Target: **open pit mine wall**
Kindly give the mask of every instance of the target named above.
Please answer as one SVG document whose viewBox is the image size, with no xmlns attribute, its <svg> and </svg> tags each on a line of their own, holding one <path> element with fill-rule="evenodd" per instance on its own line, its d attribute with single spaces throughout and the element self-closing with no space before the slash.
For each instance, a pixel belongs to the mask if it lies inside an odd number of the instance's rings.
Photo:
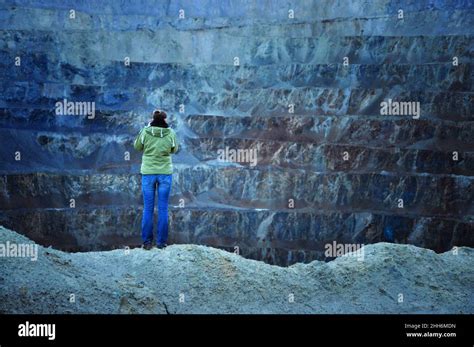
<svg viewBox="0 0 474 347">
<path fill-rule="evenodd" d="M 183 148 L 174 158 L 174 173 L 170 213 L 170 242 L 203 244 L 233 250 L 236 245 L 243 256 L 281 265 L 324 259 L 326 243 L 370 243 L 385 241 L 414 244 L 441 252 L 456 246 L 474 246 L 474 176 L 473 57 L 474 1 L 381 0 L 367 1 L 219 1 L 92 1 L 78 0 L 44 1 L 5 1 L 0 3 L 0 223 L 48 246 L 71 251 L 100 250 L 139 244 L 142 204 L 139 168 L 142 156 L 132 148 L 134 137 L 147 122 L 154 107 L 166 110 Z M 388 100 L 419 103 L 420 115 L 381 114 L 381 102 Z M 93 102 L 94 112 L 72 115 L 58 115 L 55 103 L 66 100 L 70 102 Z M 236 163 L 219 160 L 218 150 L 256 150 L 258 161 Z"/>
</svg>

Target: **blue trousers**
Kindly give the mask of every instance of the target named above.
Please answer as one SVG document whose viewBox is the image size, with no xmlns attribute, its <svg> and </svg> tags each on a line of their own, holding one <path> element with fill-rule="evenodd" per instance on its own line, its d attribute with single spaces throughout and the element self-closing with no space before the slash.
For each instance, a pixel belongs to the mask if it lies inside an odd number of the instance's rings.
<svg viewBox="0 0 474 347">
<path fill-rule="evenodd" d="M 142 190 L 144 203 L 144 207 L 142 221 L 142 240 L 144 244 L 151 244 L 153 241 L 153 219 L 155 200 L 155 195 L 156 187 L 158 190 L 158 217 L 157 240 L 157 244 L 160 245 L 167 243 L 168 233 L 168 202 L 172 181 L 172 175 L 158 174 L 142 174 Z"/>
</svg>

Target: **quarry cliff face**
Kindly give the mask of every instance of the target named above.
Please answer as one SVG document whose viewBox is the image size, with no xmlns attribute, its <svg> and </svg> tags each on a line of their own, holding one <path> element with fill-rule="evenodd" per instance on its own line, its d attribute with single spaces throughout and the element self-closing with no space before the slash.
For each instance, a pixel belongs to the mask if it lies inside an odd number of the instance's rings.
<svg viewBox="0 0 474 347">
<path fill-rule="evenodd" d="M 142 1 L 138 3 L 71 1 L 54 2 L 5 0 L 0 6 L 0 68 L 1 72 L 0 115 L 0 224 L 15 230 L 41 244 L 64 250 L 101 250 L 139 244 L 142 205 L 139 169 L 141 158 L 131 145 L 138 131 L 146 125 L 154 108 L 167 110 L 183 149 L 174 157 L 175 169 L 170 212 L 170 243 L 194 243 L 232 250 L 237 247 L 242 256 L 284 266 L 324 258 L 325 245 L 334 242 L 363 244 L 382 242 L 408 243 L 443 253 L 455 246 L 474 246 L 474 136 L 472 65 L 474 5 L 469 2 L 396 1 L 384 0 L 356 3 L 341 1 L 300 1 L 292 8 L 284 1 L 265 2 L 264 7 L 257 1 Z M 58 113 L 58 101 L 64 108 Z"/>
</svg>

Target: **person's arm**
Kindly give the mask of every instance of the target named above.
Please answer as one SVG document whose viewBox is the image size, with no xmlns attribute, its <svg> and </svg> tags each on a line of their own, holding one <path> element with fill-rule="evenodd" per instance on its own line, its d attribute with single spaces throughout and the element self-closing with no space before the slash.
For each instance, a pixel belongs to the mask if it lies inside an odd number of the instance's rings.
<svg viewBox="0 0 474 347">
<path fill-rule="evenodd" d="M 143 128 L 137 136 L 134 142 L 134 148 L 139 151 L 143 151 L 144 147 L 144 137 L 145 133 L 144 132 L 145 128 Z"/>
<path fill-rule="evenodd" d="M 172 133 L 172 142 L 171 153 L 174 154 L 178 152 L 179 148 L 178 140 L 175 132 L 173 130 Z"/>
</svg>

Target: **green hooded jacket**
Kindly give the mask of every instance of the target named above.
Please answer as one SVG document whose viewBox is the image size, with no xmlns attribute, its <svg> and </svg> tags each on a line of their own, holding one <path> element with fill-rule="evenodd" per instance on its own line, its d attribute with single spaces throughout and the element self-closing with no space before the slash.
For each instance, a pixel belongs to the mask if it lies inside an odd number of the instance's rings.
<svg viewBox="0 0 474 347">
<path fill-rule="evenodd" d="M 147 126 L 141 130 L 134 142 L 134 148 L 139 151 L 143 151 L 141 170 L 141 174 L 172 174 L 173 168 L 171 154 L 178 152 L 178 143 L 176 135 L 172 129 L 153 126 Z"/>
</svg>

